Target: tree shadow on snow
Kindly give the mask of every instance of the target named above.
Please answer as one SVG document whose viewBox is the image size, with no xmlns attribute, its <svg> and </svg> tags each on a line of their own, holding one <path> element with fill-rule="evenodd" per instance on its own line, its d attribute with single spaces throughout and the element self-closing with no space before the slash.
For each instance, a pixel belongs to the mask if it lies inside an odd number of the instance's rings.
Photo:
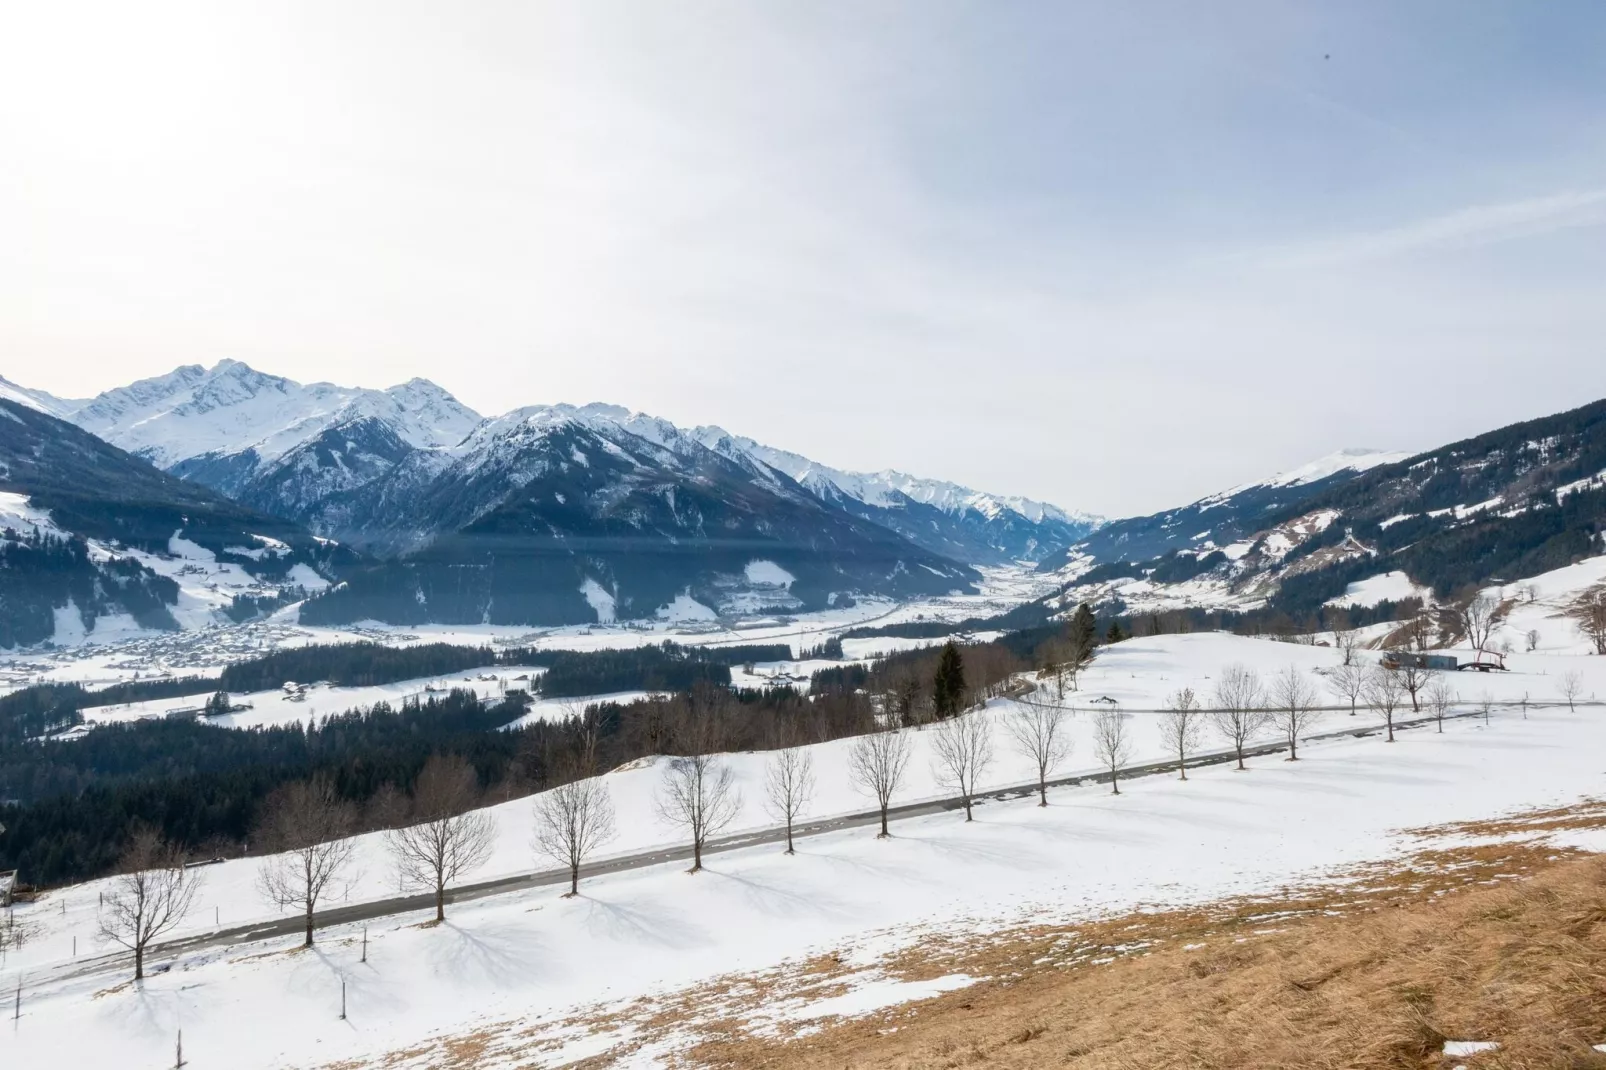
<svg viewBox="0 0 1606 1070">
<path fill-rule="evenodd" d="M 760 880 L 722 870 L 706 869 L 708 875 L 739 886 L 743 898 L 750 906 L 768 915 L 789 918 L 809 916 L 835 921 L 852 921 L 856 917 L 850 902 L 839 897 L 830 896 L 821 889 L 818 882 L 799 880 L 798 884 L 806 884 L 808 892 L 801 892 L 778 882 Z"/>
<path fill-rule="evenodd" d="M 707 931 L 685 915 L 657 905 L 650 911 L 623 904 L 582 896 L 582 900 L 589 908 L 584 919 L 585 928 L 594 935 L 605 936 L 620 943 L 645 944 L 675 950 L 688 949 L 706 944 L 710 939 Z"/>
<path fill-rule="evenodd" d="M 449 918 L 435 928 L 424 944 L 432 973 L 442 974 L 459 983 L 488 983 L 493 986 L 509 986 L 528 981 L 539 963 L 545 961 L 547 949 L 533 926 L 508 922 L 475 925 L 472 929 L 461 926 Z"/>
</svg>

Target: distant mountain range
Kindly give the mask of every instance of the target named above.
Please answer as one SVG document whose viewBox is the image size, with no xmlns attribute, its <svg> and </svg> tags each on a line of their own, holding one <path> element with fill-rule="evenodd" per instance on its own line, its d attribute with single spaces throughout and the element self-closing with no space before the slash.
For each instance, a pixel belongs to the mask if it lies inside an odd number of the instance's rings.
<svg viewBox="0 0 1606 1070">
<path fill-rule="evenodd" d="M 311 622 L 564 624 L 622 619 L 732 616 L 819 609 L 868 595 L 905 598 L 973 589 L 980 566 L 1023 561 L 1060 577 L 1061 591 L 1035 610 L 1052 615 L 1091 600 L 1110 612 L 1202 607 L 1313 619 L 1358 580 L 1394 570 L 1441 597 L 1488 580 L 1513 580 L 1606 550 L 1606 402 L 1493 432 L 1419 455 L 1353 449 L 1159 513 L 1109 522 L 1049 505 L 889 471 L 871 474 L 836 469 L 715 427 L 680 428 L 666 420 L 610 405 L 538 405 L 486 419 L 424 379 L 383 390 L 305 385 L 226 360 L 209 369 L 191 365 L 84 400 L 68 400 L 0 381 L 0 560 L 0 647 L 84 631 L 108 615 L 157 628 L 266 614 L 301 598 L 300 619 Z"/>
<path fill-rule="evenodd" d="M 487 420 L 424 379 L 381 391 L 299 383 L 225 360 L 209 369 L 191 365 L 83 400 L 62 399 L 0 379 L 0 398 L 72 424 L 185 482 L 211 489 L 244 509 L 294 525 L 296 533 L 341 543 L 349 558 L 335 588 L 303 607 L 303 619 L 535 623 L 571 623 L 609 618 L 813 609 L 867 594 L 900 597 L 971 589 L 975 566 L 1054 555 L 1097 527 L 1098 518 L 894 472 L 871 475 L 836 470 L 712 427 L 683 430 L 665 420 L 608 405 L 529 407 Z"/>
<path fill-rule="evenodd" d="M 1353 583 L 1396 572 L 1409 582 L 1373 585 L 1372 590 L 1405 590 L 1446 603 L 1484 585 L 1514 583 L 1606 552 L 1606 400 L 1564 413 L 1526 421 L 1415 455 L 1349 450 L 1269 480 L 1234 488 L 1178 509 L 1111 522 L 1042 567 L 1063 577 L 1063 591 L 1043 601 L 1052 613 L 1066 612 L 1085 600 L 1111 613 L 1143 614 L 1190 608 L 1255 613 L 1267 627 L 1309 632 L 1328 622 L 1329 612 L 1342 607 L 1352 618 L 1359 609 L 1385 620 L 1404 610 L 1375 602 L 1361 604 L 1347 594 Z"/>
<path fill-rule="evenodd" d="M 1046 560 L 1041 567 L 1050 571 L 1075 562 L 1097 564 L 1121 561 L 1145 561 L 1178 551 L 1211 551 L 1228 548 L 1263 531 L 1268 517 L 1312 499 L 1370 469 L 1405 459 L 1405 453 L 1349 448 L 1262 481 L 1244 484 L 1208 496 L 1188 505 L 1153 514 L 1107 522 L 1060 556 Z"/>
</svg>

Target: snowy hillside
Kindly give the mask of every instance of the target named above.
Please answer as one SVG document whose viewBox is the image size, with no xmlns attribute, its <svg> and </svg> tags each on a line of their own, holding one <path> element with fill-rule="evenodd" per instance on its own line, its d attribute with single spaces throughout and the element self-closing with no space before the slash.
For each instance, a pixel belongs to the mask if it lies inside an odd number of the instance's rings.
<svg viewBox="0 0 1606 1070">
<path fill-rule="evenodd" d="M 251 511 L 198 485 L 175 478 L 38 408 L 0 397 L 0 648 L 111 638 L 132 631 L 204 627 L 248 616 L 288 595 L 321 589 L 347 555 L 336 546 L 318 542 L 296 525 Z"/>
<path fill-rule="evenodd" d="M 0 399 L 11 401 L 34 410 L 58 416 L 78 403 L 57 398 L 47 393 L 23 387 L 0 375 Z"/>
<path fill-rule="evenodd" d="M 1315 731 L 1350 730 L 1304 744 L 1299 763 L 1252 757 L 1247 776 L 1224 764 L 1124 780 L 1121 795 L 1093 780 L 1052 788 L 1042 808 L 1030 792 L 984 801 L 974 822 L 940 804 L 895 822 L 891 839 L 876 839 L 874 824 L 826 822 L 864 811 L 870 803 L 847 776 L 847 739 L 808 747 L 818 780 L 805 820 L 826 826 L 785 856 L 778 842 L 756 842 L 708 856 L 706 872 L 689 877 L 685 863 L 650 856 L 682 843 L 654 806 L 668 759 L 648 759 L 604 774 L 621 829 L 601 850 L 621 868 L 583 880 L 578 898 L 525 877 L 550 865 L 532 853 L 532 799 L 496 804 L 493 851 L 463 882 L 510 881 L 453 898 L 442 926 L 419 906 L 390 906 L 320 929 L 313 952 L 295 952 L 296 936 L 244 934 L 289 920 L 258 893 L 261 858 L 235 859 L 196 870 L 197 902 L 177 933 L 190 943 L 153 953 L 141 985 L 127 984 L 128 962 L 95 936 L 104 880 L 61 889 L 16 910 L 31 939 L 8 956 L 6 984 L 22 984 L 20 1017 L 8 1041 L 22 1063 L 165 1065 L 182 1030 L 185 1057 L 197 1065 L 395 1067 L 451 1066 L 466 1051 L 477 1065 L 677 1065 L 677 1053 L 703 1036 L 808 1031 L 987 980 L 980 974 L 940 969 L 913 979 L 897 970 L 899 959 L 966 937 L 985 940 L 1018 926 L 1076 925 L 1103 916 L 1350 883 L 1371 862 L 1407 862 L 1422 845 L 1406 830 L 1578 802 L 1597 791 L 1606 681 L 1593 658 L 1535 658 L 1505 685 L 1488 722 L 1467 694 L 1442 732 L 1423 726 L 1386 743 L 1371 714 L 1332 713 Z M 1338 652 L 1228 636 L 1171 636 L 1113 647 L 1087 676 L 1081 699 L 1113 694 L 1130 709 L 1131 764 L 1165 756 L 1152 706 L 1175 686 L 1205 687 L 1226 663 L 1315 673 L 1336 667 Z M 398 881 L 380 833 L 357 838 L 353 859 L 321 911 L 352 910 L 398 896 Z M 765 754 L 724 755 L 742 797 L 735 830 L 774 827 L 763 807 Z M 978 717 L 992 724 L 997 757 L 984 780 L 988 787 L 1030 783 L 1033 772 L 1002 730 L 1014 706 L 996 699 Z M 948 796 L 934 776 L 932 731 L 907 731 L 914 753 L 897 804 Z M 1086 701 L 1063 774 L 1098 772 Z M 1554 691 L 1563 669 L 1585 668 L 1596 704 L 1571 710 Z M 1599 850 L 1599 830 L 1556 823 L 1553 844 Z M 1012 964 L 1013 971 L 1047 968 L 1042 958 Z M 1245 942 L 1231 933 L 1210 938 L 1230 949 Z"/>
<path fill-rule="evenodd" d="M 1288 471 L 1212 494 L 1187 505 L 1151 515 L 1106 522 L 1058 559 L 1045 562 L 1044 569 L 1058 569 L 1070 565 L 1074 571 L 1096 564 L 1118 561 L 1145 562 L 1171 552 L 1221 548 L 1252 537 L 1264 529 L 1268 516 L 1284 511 L 1376 467 L 1404 460 L 1405 453 L 1347 448 Z"/>
<path fill-rule="evenodd" d="M 1531 577 L 1582 562 L 1606 552 L 1606 401 L 1497 430 L 1417 455 L 1347 450 L 1278 476 L 1207 497 L 1181 509 L 1108 524 L 1071 549 L 1055 573 L 1065 587 L 1055 607 L 1086 601 L 1111 613 L 1150 614 L 1182 609 L 1256 613 L 1259 625 L 1290 633 L 1331 629 L 1342 616 L 1386 620 L 1418 613 L 1435 618 L 1465 599 L 1468 590 L 1487 585 L 1514 588 Z"/>
</svg>

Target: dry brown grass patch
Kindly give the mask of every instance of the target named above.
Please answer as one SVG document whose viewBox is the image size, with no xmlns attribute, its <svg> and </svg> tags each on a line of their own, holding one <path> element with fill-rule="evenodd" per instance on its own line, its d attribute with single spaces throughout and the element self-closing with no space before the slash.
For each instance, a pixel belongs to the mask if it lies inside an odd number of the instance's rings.
<svg viewBox="0 0 1606 1070">
<path fill-rule="evenodd" d="M 787 1043 L 749 1038 L 704 1044 L 689 1052 L 693 1065 L 733 1067 L 912 1068 L 920 1067 L 1079 1068 L 1415 1068 L 1451 1066 L 1440 1054 L 1446 1039 L 1499 1041 L 1501 1050 L 1457 1061 L 1488 1068 L 1543 1067 L 1606 1068 L 1606 1057 L 1590 1047 L 1606 1039 L 1606 860 L 1537 846 L 1505 845 L 1502 853 L 1480 848 L 1429 853 L 1389 879 L 1357 882 L 1351 896 L 1338 889 L 1104 922 L 1057 934 L 1046 930 L 984 948 L 949 949 L 940 968 L 996 969 L 991 982 Z"/>
</svg>

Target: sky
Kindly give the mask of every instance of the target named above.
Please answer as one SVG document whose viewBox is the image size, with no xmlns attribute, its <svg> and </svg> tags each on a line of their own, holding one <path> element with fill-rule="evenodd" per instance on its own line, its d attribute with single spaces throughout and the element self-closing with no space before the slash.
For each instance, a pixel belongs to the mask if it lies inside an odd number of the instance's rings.
<svg viewBox="0 0 1606 1070">
<path fill-rule="evenodd" d="M 381 386 L 423 375 L 488 415 L 530 403 L 609 401 L 689 424 L 712 423 L 850 470 L 891 467 L 1117 517 L 1169 507 L 1348 446 L 1418 449 L 1606 397 L 1606 5 L 1595 2 L 1056 2 L 524 2 L 0 3 L 0 375 L 73 398 L 185 365 L 231 358 L 298 380 Z"/>
</svg>

